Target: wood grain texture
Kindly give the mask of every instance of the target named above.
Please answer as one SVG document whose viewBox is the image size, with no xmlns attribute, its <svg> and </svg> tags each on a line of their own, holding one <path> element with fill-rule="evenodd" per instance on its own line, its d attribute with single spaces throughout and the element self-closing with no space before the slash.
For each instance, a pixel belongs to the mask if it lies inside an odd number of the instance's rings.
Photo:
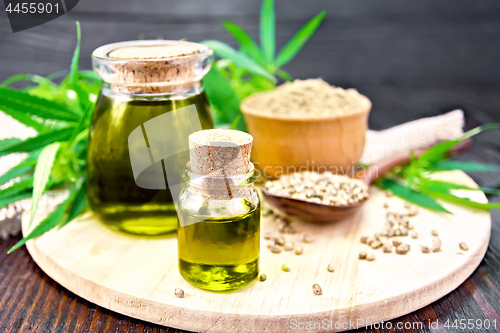
<svg viewBox="0 0 500 333">
<path fill-rule="evenodd" d="M 54 230 L 27 244 L 28 250 L 37 264 L 53 279 L 74 293 L 94 303 L 117 312 L 158 324 L 200 332 L 281 332 L 293 332 L 293 322 L 321 322 L 325 319 L 338 323 L 347 323 L 362 319 L 372 323 L 389 320 L 414 311 L 449 293 L 459 285 L 476 269 L 483 257 L 489 242 L 491 224 L 489 213 L 450 205 L 444 205 L 453 215 L 438 214 L 423 210 L 411 220 L 419 234 L 419 239 L 399 238 L 413 248 L 407 255 L 384 254 L 381 249 L 373 250 L 358 241 L 362 235 L 372 234 L 384 228 L 386 211 L 382 204 L 387 201 L 394 211 L 404 211 L 404 202 L 396 197 L 388 199 L 382 191 L 372 187 L 370 198 L 357 215 L 340 222 L 320 225 L 294 221 L 293 225 L 298 234 L 286 235 L 287 240 L 304 247 L 304 253 L 298 256 L 291 252 L 271 253 L 265 240 L 261 239 L 260 271 L 268 276 L 265 282 L 256 281 L 250 286 L 235 292 L 217 293 L 200 290 L 187 283 L 178 272 L 177 244 L 174 236 L 151 238 L 122 235 L 108 229 L 95 220 L 90 214 L 60 230 Z M 438 229 L 443 245 L 441 252 L 429 254 L 422 254 L 419 246 L 432 244 L 431 229 Z M 461 171 L 441 173 L 439 179 L 475 186 L 474 182 Z M 277 224 L 272 218 L 265 218 L 261 224 L 263 233 L 270 232 L 278 237 Z M 358 260 L 358 253 L 362 250 L 375 253 L 377 258 L 374 262 Z M 485 202 L 487 198 L 480 192 L 461 192 L 476 201 Z M 323 290 L 322 296 L 314 295 L 312 288 L 313 283 L 319 283 Z M 303 243 L 300 239 L 305 233 L 311 233 L 313 241 L 310 245 Z M 173 291 L 176 287 L 185 291 L 185 298 L 176 298 Z M 469 251 L 460 251 L 458 244 L 464 240 L 469 246 Z M 23 218 L 23 233 L 27 234 L 28 214 Z M 280 267 L 285 263 L 291 267 L 290 272 L 283 272 Z M 325 268 L 331 263 L 337 272 L 331 273 Z"/>
<path fill-rule="evenodd" d="M 370 129 L 384 129 L 404 122 L 461 108 L 466 112 L 467 128 L 490 122 L 500 122 L 500 63 L 497 59 L 500 49 L 500 4 L 497 0 L 467 1 L 423 0 L 419 1 L 327 0 L 304 1 L 296 0 L 277 0 L 277 43 L 280 47 L 305 21 L 324 8 L 329 10 L 327 18 L 318 32 L 292 62 L 284 68 L 297 78 L 304 78 L 320 76 L 332 84 L 356 88 L 374 103 L 369 122 Z M 229 19 L 249 30 L 252 36 L 258 37 L 258 1 L 232 0 L 189 1 L 160 0 L 82 0 L 70 14 L 28 31 L 12 34 L 5 14 L 0 14 L 0 82 L 13 74 L 30 73 L 45 75 L 69 68 L 75 41 L 74 20 L 80 20 L 83 32 L 81 68 L 90 69 L 90 52 L 104 43 L 135 39 L 142 33 L 147 38 L 186 38 L 196 41 L 215 37 L 236 46 L 230 36 L 220 25 L 221 19 Z M 6 241 L 0 240 L 0 332 L 179 332 L 120 315 L 83 300 L 60 286 L 42 272 L 23 248 L 8 256 L 5 252 L 19 239 L 13 238 Z M 493 210 L 491 240 L 484 260 L 471 277 L 456 290 L 429 306 L 390 322 L 411 322 L 471 319 L 500 319 L 500 210 Z M 460 156 L 460 160 L 473 160 L 500 165 L 500 144 L 496 130 L 477 136 L 471 150 Z M 500 176 L 492 173 L 473 173 L 473 178 L 481 186 L 500 187 Z M 432 332 L 426 329 L 359 330 L 365 332 Z M 489 196 L 490 202 L 500 202 L 500 196 Z M 441 326 L 439 332 L 457 332 Z M 473 329 L 469 332 L 485 332 Z"/>
</svg>

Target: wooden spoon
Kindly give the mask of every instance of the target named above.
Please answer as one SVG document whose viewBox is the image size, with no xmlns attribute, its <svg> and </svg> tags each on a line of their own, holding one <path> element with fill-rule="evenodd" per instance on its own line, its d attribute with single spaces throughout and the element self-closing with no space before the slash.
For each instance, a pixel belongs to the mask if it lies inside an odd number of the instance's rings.
<svg viewBox="0 0 500 333">
<path fill-rule="evenodd" d="M 280 195 L 273 194 L 262 188 L 262 192 L 271 206 L 280 210 L 288 214 L 296 216 L 307 221 L 322 223 L 332 222 L 344 219 L 356 213 L 368 199 L 363 200 L 353 204 L 341 206 L 342 205 L 327 205 L 315 203 Z M 377 163 L 369 167 L 361 178 L 368 186 L 375 180 L 396 166 L 405 164 L 410 161 L 410 153 L 401 153 Z M 450 154 L 467 150 L 471 145 L 471 140 L 467 139 L 459 143 L 448 152 Z M 415 157 L 419 157 L 426 149 L 414 150 Z"/>
</svg>

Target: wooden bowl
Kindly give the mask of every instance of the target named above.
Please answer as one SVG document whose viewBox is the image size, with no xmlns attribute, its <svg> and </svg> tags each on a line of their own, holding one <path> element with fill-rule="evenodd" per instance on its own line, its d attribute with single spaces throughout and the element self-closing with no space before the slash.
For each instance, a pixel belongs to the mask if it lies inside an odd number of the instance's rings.
<svg viewBox="0 0 500 333">
<path fill-rule="evenodd" d="M 241 108 L 249 132 L 254 138 L 252 150 L 252 160 L 256 166 L 266 178 L 277 178 L 284 174 L 305 170 L 328 171 L 339 173 L 345 173 L 358 163 L 364 149 L 366 132 L 368 128 L 368 116 L 372 105 L 369 99 L 361 94 L 363 101 L 361 108 L 348 114 L 328 117 L 302 118 L 295 118 L 288 116 L 267 114 L 255 109 L 256 100 L 269 92 L 263 92 L 251 96 L 242 101 Z"/>
</svg>

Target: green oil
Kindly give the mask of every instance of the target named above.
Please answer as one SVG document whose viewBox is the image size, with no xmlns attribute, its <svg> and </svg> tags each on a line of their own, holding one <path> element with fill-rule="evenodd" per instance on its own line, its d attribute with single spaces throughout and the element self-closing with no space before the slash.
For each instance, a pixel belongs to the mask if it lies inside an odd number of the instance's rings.
<svg viewBox="0 0 500 333">
<path fill-rule="evenodd" d="M 200 215 L 193 216 L 182 210 L 180 214 L 180 225 L 177 236 L 178 240 L 179 268 L 182 275 L 187 281 L 199 288 L 214 291 L 222 291 L 238 289 L 252 282 L 258 276 L 258 264 L 260 240 L 260 206 L 251 208 L 248 213 L 234 217 L 218 218 L 211 218 L 201 221 L 206 216 Z M 189 224 L 193 219 L 200 222 Z"/>
<path fill-rule="evenodd" d="M 120 99 L 101 94 L 97 103 L 93 116 L 89 140 L 87 162 L 88 183 L 87 185 L 89 205 L 97 217 L 105 224 L 114 229 L 128 233 L 144 235 L 157 235 L 172 232 L 177 229 L 177 215 L 169 189 L 147 189 L 137 186 L 133 174 L 128 145 L 128 137 L 132 131 L 151 119 L 171 111 L 191 105 L 195 105 L 200 119 L 202 128 L 207 129 L 212 128 L 212 122 L 205 93 L 199 93 L 183 99 L 146 100 Z"/>
</svg>

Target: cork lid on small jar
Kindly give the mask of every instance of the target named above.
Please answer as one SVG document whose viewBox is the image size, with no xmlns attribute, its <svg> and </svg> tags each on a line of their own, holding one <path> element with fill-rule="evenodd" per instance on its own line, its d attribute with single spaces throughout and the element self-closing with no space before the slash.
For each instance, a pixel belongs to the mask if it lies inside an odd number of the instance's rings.
<svg viewBox="0 0 500 333">
<path fill-rule="evenodd" d="M 189 137 L 190 158 L 189 167 L 190 172 L 198 176 L 194 182 L 197 186 L 193 191 L 199 195 L 209 199 L 223 200 L 246 197 L 250 195 L 251 190 L 243 185 L 250 178 L 249 173 L 253 170 L 253 166 L 250 161 L 250 157 L 253 140 L 251 135 L 237 130 L 215 129 L 213 130 L 205 130 L 193 133 Z"/>
<path fill-rule="evenodd" d="M 106 82 L 109 83 L 112 91 L 136 94 L 161 94 L 186 91 L 195 86 L 199 86 L 201 78 L 209 71 L 213 58 L 213 51 L 205 45 L 183 41 L 155 40 L 149 41 L 139 40 L 137 41 L 123 42 L 105 45 L 98 48 L 93 52 L 92 57 L 94 71 Z"/>
<path fill-rule="evenodd" d="M 250 134 L 235 130 L 221 129 L 197 131 L 189 136 L 190 158 L 190 168 L 191 172 L 202 175 L 220 176 L 223 177 L 241 175 L 249 172 L 251 166 L 250 157 L 253 140 L 253 138 Z"/>
</svg>

